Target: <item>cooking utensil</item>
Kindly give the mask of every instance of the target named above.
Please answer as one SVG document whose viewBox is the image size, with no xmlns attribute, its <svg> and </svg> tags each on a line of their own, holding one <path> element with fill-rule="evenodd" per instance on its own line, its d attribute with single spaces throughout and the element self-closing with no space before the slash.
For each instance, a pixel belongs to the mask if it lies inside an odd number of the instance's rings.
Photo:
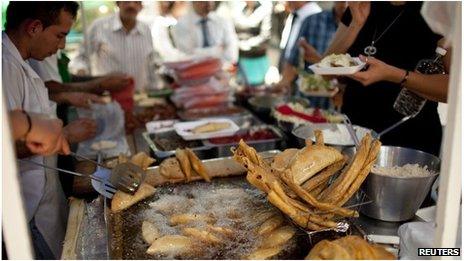
<svg viewBox="0 0 464 261">
<path fill-rule="evenodd" d="M 433 155 L 417 150 L 402 147 L 382 146 L 375 164 L 381 167 L 385 167 L 402 166 L 406 164 L 417 164 L 421 167 L 427 166 L 429 170 L 436 173 L 430 176 L 408 177 L 394 177 L 370 173 L 363 184 L 362 188 L 369 198 L 373 200 L 373 203 L 362 206 L 360 211 L 364 214 L 370 217 L 386 221 L 397 222 L 412 219 L 421 205 L 438 175 L 440 159 Z M 348 154 L 354 154 L 355 148 L 344 151 Z"/>
<path fill-rule="evenodd" d="M 347 115 L 343 115 L 343 121 L 348 130 L 348 131 L 350 135 L 353 140 L 356 147 L 359 147 L 359 139 L 357 138 L 355 129 L 354 129 L 352 124 L 350 120 Z"/>
<path fill-rule="evenodd" d="M 109 169 L 108 167 L 94 160 L 88 158 L 82 155 L 72 152 L 71 151 L 69 155 L 74 156 L 72 157 L 80 158 L 84 160 L 92 163 L 100 167 L 107 169 Z"/>
<path fill-rule="evenodd" d="M 100 182 L 103 186 L 104 190 L 110 195 L 114 195 L 116 191 L 120 189 L 119 185 L 113 185 L 113 183 L 109 182 L 108 181 L 104 179 L 91 174 L 92 175 L 88 175 L 72 171 L 50 166 L 36 162 L 30 160 L 18 159 L 19 161 L 34 164 L 45 168 L 50 169 L 77 176 L 87 178 Z M 107 195 L 103 194 L 102 195 L 106 197 Z"/>
<path fill-rule="evenodd" d="M 318 123 L 322 123 L 327 122 L 327 120 L 319 115 L 309 115 L 302 113 L 296 111 L 292 109 L 289 105 L 285 104 L 283 105 L 281 105 L 276 108 L 277 111 L 284 115 L 290 116 L 295 116 L 311 122 Z"/>
<path fill-rule="evenodd" d="M 138 166 L 132 163 L 128 162 L 124 163 L 121 163 L 115 166 L 112 170 L 110 178 L 110 182 L 116 186 L 120 190 L 126 193 L 133 194 L 137 191 L 138 188 L 145 178 L 145 172 Z"/>
<path fill-rule="evenodd" d="M 408 116 L 404 117 L 399 121 L 387 128 L 380 132 L 376 138 L 380 140 L 381 136 L 389 132 L 397 127 L 403 123 L 407 121 L 413 117 L 414 116 Z"/>
</svg>

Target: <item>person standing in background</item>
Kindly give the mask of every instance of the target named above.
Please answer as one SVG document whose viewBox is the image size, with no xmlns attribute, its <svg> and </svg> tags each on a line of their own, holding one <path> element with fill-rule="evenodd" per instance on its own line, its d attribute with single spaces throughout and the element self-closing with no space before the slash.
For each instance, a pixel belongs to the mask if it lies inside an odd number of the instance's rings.
<svg viewBox="0 0 464 261">
<path fill-rule="evenodd" d="M 324 53 L 328 47 L 338 27 L 338 25 L 347 7 L 347 3 L 343 1 L 338 2 L 334 2 L 334 6 L 330 9 L 307 17 L 303 22 L 297 38 L 297 42 L 291 51 L 289 58 L 285 62 L 284 69 L 280 82 L 274 86 L 277 90 L 286 92 L 291 90 L 291 88 L 298 76 L 298 70 L 300 58 L 300 49 L 305 50 L 312 47 L 316 53 Z M 308 97 L 312 106 L 327 109 L 330 107 L 330 98 L 324 97 Z M 312 63 L 305 61 L 304 66 L 305 71 L 309 71 L 308 66 L 312 64 Z M 311 55 L 312 52 L 305 52 L 301 55 Z"/>
<path fill-rule="evenodd" d="M 176 48 L 174 40 L 173 31 L 174 26 L 177 24 L 179 17 L 183 16 L 187 10 L 187 3 L 182 1 L 161 1 L 157 2 L 159 9 L 159 15 L 155 18 L 153 23 L 151 27 L 151 31 L 153 40 L 154 49 L 160 56 L 163 61 L 177 61 L 185 58 L 187 55 Z"/>
<path fill-rule="evenodd" d="M 239 2 L 234 2 L 235 4 L 233 11 L 233 19 L 239 42 L 239 59 L 240 73 L 242 77 L 246 78 L 246 82 L 250 85 L 258 85 L 263 84 L 266 73 L 269 68 L 269 60 L 266 53 L 267 53 L 268 42 L 271 36 L 271 25 L 272 3 L 268 1 L 243 1 Z"/>
<path fill-rule="evenodd" d="M 137 20 L 137 16 L 143 7 L 141 1 L 121 1 L 116 3 L 119 9 L 115 14 L 95 20 L 90 27 L 87 35 L 88 39 L 82 44 L 77 57 L 70 62 L 70 69 L 78 75 L 82 75 L 89 74 L 91 68 L 92 75 L 105 75 L 117 72 L 125 73 L 133 78 L 135 82 L 135 90 L 142 90 L 146 88 L 148 84 L 148 65 L 154 51 L 153 47 L 153 43 L 149 26 Z M 86 46 L 89 53 L 85 54 Z M 87 61 L 92 61 L 89 65 Z"/>
<path fill-rule="evenodd" d="M 279 62 L 279 70 L 281 73 L 284 69 L 285 60 L 289 59 L 291 51 L 295 45 L 297 40 L 298 34 L 300 30 L 302 22 L 309 16 L 316 14 L 322 11 L 322 10 L 317 3 L 304 1 L 286 1 L 286 8 L 290 13 L 286 19 L 285 26 L 283 30 L 280 44 L 281 54 Z"/>
<path fill-rule="evenodd" d="M 214 2 L 208 1 L 192 2 L 190 11 L 185 15 L 180 18 L 178 23 L 174 28 L 174 38 L 177 48 L 188 55 L 201 56 L 213 56 L 222 59 L 225 66 L 230 68 L 237 63 L 238 57 L 238 42 L 236 33 L 232 22 L 222 18 L 213 12 L 214 6 Z"/>
</svg>

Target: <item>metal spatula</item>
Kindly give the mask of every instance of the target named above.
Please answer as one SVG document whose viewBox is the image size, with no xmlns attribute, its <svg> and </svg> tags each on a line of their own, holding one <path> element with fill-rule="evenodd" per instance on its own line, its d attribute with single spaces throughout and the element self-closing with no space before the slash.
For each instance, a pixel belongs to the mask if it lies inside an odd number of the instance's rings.
<svg viewBox="0 0 464 261">
<path fill-rule="evenodd" d="M 140 185 L 145 179 L 145 172 L 138 166 L 129 162 L 125 162 L 127 163 L 122 163 L 117 165 L 112 169 L 112 173 L 110 177 L 110 182 L 116 186 L 120 190 L 126 193 L 133 194 L 136 192 Z"/>
<path fill-rule="evenodd" d="M 106 166 L 101 164 L 98 162 L 81 155 L 71 152 L 70 155 L 80 158 L 93 163 L 103 168 L 109 169 L 111 170 L 110 183 L 115 185 L 120 190 L 126 193 L 133 194 L 136 192 L 139 186 L 143 181 L 145 177 L 145 172 L 138 166 L 130 162 L 122 163 L 117 165 L 111 169 Z"/>
</svg>

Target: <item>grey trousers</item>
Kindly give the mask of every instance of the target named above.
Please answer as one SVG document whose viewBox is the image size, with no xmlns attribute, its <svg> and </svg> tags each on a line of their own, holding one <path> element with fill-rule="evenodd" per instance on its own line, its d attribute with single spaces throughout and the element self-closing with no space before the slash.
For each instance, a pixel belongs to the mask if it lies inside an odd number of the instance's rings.
<svg viewBox="0 0 464 261">
<path fill-rule="evenodd" d="M 49 247 L 42 235 L 36 226 L 34 218 L 33 217 L 29 224 L 30 227 L 33 246 L 35 253 L 35 259 L 40 260 L 44 260 L 57 259 L 52 252 Z"/>
</svg>

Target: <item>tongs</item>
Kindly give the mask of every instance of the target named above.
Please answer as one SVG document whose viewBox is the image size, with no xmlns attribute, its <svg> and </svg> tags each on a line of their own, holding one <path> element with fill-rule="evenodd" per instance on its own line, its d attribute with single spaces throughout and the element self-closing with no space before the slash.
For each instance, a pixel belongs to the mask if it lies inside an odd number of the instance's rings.
<svg viewBox="0 0 464 261">
<path fill-rule="evenodd" d="M 358 138 L 356 134 L 356 132 L 350 120 L 346 114 L 343 114 L 343 120 L 346 127 L 357 149 L 359 146 L 359 142 Z"/>
</svg>

